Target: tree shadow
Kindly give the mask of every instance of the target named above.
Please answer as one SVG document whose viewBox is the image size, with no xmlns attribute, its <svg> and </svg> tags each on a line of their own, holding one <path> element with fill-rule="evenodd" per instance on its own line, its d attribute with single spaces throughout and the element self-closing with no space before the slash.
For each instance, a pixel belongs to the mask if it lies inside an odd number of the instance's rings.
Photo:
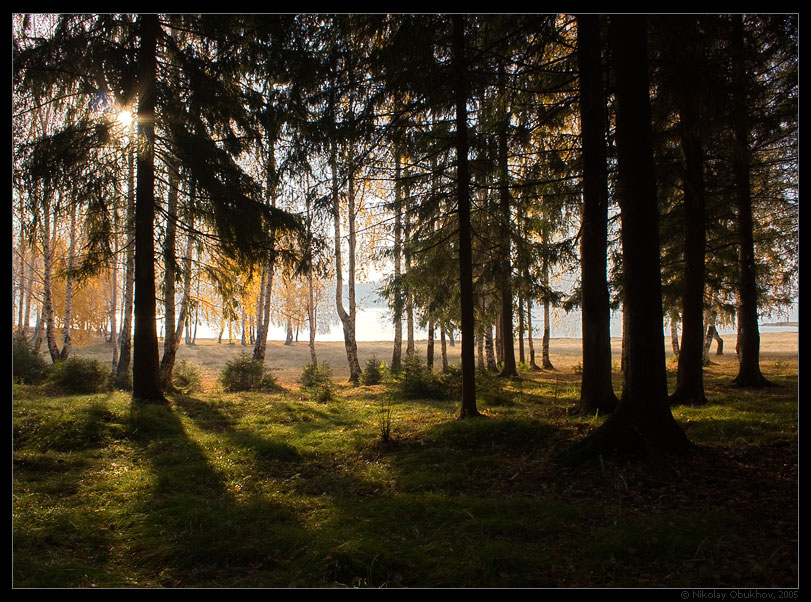
<svg viewBox="0 0 811 602">
<path fill-rule="evenodd" d="M 284 559 L 289 551 L 276 545 L 280 540 L 273 534 L 283 531 L 285 539 L 301 529 L 291 509 L 275 501 L 240 495 L 238 489 L 228 485 L 222 469 L 215 468 L 208 452 L 190 436 L 173 407 L 132 404 L 130 418 L 130 439 L 136 445 L 135 456 L 148 463 L 152 474 L 150 490 L 139 505 L 135 515 L 140 517 L 139 536 L 128 551 L 141 566 L 150 567 L 158 584 L 171 586 L 195 584 L 228 576 L 229 581 L 243 574 L 254 574 L 260 566 L 266 570 Z M 228 417 L 220 417 L 227 433 Z M 264 537 L 257 537 L 257 529 L 264 532 Z M 257 445 L 249 440 L 242 439 L 244 444 Z"/>
</svg>

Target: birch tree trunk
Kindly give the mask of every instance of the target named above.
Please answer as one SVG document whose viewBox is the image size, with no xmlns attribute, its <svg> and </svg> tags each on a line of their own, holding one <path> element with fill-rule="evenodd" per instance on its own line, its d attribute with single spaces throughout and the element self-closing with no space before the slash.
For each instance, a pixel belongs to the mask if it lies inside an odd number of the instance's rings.
<svg viewBox="0 0 811 602">
<path fill-rule="evenodd" d="M 67 258 L 66 282 L 65 287 L 65 303 L 63 333 L 63 347 L 60 354 L 61 359 L 67 359 L 72 351 L 71 329 L 72 319 L 73 283 L 73 276 L 72 272 L 75 262 L 76 232 L 76 206 L 72 202 L 68 253 Z"/>
</svg>

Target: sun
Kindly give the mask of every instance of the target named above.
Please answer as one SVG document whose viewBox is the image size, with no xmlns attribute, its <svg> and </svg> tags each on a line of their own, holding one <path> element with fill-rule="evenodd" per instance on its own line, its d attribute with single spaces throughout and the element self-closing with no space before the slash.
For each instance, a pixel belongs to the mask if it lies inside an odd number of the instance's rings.
<svg viewBox="0 0 811 602">
<path fill-rule="evenodd" d="M 126 110 L 119 112 L 116 119 L 119 124 L 126 127 L 130 126 L 133 120 L 132 112 Z"/>
</svg>

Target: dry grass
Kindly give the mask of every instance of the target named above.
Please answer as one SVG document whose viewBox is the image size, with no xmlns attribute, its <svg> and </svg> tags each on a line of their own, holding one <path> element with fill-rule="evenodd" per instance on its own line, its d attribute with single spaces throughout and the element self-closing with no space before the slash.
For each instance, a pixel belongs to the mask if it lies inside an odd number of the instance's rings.
<svg viewBox="0 0 811 602">
<path fill-rule="evenodd" d="M 198 366 L 203 374 L 204 386 L 209 389 L 215 386 L 217 376 L 225 364 L 243 351 L 252 352 L 252 346 L 241 346 L 239 342 L 218 344 L 215 339 L 199 339 L 194 347 L 181 344 L 177 356 L 178 360 L 184 359 Z M 310 360 L 309 345 L 305 342 L 298 342 L 288 346 L 280 341 L 268 341 L 265 363 L 282 386 L 290 386 L 295 384 L 303 368 Z M 770 363 L 796 372 L 798 364 L 798 332 L 761 333 L 761 363 L 767 373 Z M 581 339 L 567 338 L 557 338 L 550 341 L 550 358 L 556 369 L 562 371 L 574 370 L 581 361 Z M 316 351 L 319 361 L 329 363 L 337 380 L 347 379 L 349 375 L 344 344 L 340 342 L 316 342 Z M 714 343 L 708 373 L 729 372 L 732 365 L 738 364 L 735 352 L 736 335 L 723 335 L 725 355 L 716 356 Z M 374 357 L 387 363 L 391 361 L 392 341 L 358 342 L 360 363 L 362 367 Z M 108 344 L 97 344 L 77 349 L 75 353 L 108 362 L 112 359 L 112 347 Z M 449 362 L 459 365 L 460 346 L 458 341 L 454 347 L 448 346 Z M 615 338 L 611 340 L 614 362 L 619 366 L 621 350 L 621 339 Z M 427 341 L 416 341 L 417 353 L 425 358 Z M 438 340 L 435 344 L 435 365 L 440 365 L 440 346 Z M 536 357 L 540 360 L 540 340 L 536 344 Z M 668 361 L 672 360 L 672 353 L 667 345 Z"/>
</svg>

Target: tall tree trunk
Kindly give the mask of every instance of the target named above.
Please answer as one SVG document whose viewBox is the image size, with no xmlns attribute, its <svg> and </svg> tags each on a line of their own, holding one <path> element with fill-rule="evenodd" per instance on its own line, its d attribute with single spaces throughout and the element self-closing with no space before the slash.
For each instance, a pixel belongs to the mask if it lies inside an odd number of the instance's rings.
<svg viewBox="0 0 811 602">
<path fill-rule="evenodd" d="M 43 265 L 43 320 L 45 324 L 46 340 L 47 346 L 52 362 L 57 362 L 60 358 L 60 353 L 56 341 L 52 283 L 53 279 L 53 241 L 50 222 L 51 218 L 50 202 L 46 197 L 43 204 L 43 225 L 42 229 Z"/>
<path fill-rule="evenodd" d="M 738 266 L 739 275 L 737 316 L 738 322 L 739 371 L 733 382 L 738 387 L 758 388 L 773 385 L 761 373 L 759 362 L 760 340 L 758 322 L 758 306 L 755 263 L 750 172 L 749 130 L 747 116 L 747 78 L 744 60 L 745 47 L 742 15 L 733 15 L 731 50 L 733 65 L 733 110 L 735 150 L 733 164 L 735 187 L 735 198 L 738 211 L 738 229 L 739 243 Z"/>
<path fill-rule="evenodd" d="M 138 60 L 139 93 L 138 108 L 139 134 L 139 150 L 137 160 L 137 180 L 135 216 L 135 277 L 133 363 L 133 399 L 146 402 L 167 403 L 160 386 L 159 351 L 157 334 L 154 241 L 155 200 L 154 195 L 155 122 L 157 42 L 160 26 L 157 15 L 145 15 L 140 17 L 141 39 Z"/>
<path fill-rule="evenodd" d="M 119 358 L 115 369 L 116 381 L 120 384 L 127 382 L 130 369 L 132 346 L 132 322 L 134 299 L 135 265 L 135 233 L 134 229 L 135 217 L 135 159 L 136 145 L 131 143 L 128 152 L 128 170 L 129 184 L 126 214 L 125 270 L 124 277 L 124 289 L 122 295 L 122 312 L 121 329 L 118 342 L 120 349 Z"/>
<path fill-rule="evenodd" d="M 467 59 L 465 55 L 465 32 L 464 15 L 452 15 L 453 35 L 453 55 L 456 131 L 457 181 L 459 233 L 460 306 L 462 341 L 461 345 L 462 393 L 460 419 L 479 415 L 476 402 L 475 379 L 475 360 L 474 339 L 475 335 L 472 254 L 471 204 L 469 186 L 468 144 L 467 129 Z"/>
<path fill-rule="evenodd" d="M 518 300 L 518 314 L 519 320 L 518 331 L 519 335 L 518 339 L 519 343 L 519 361 L 521 365 L 526 365 L 524 338 L 525 331 L 524 310 L 524 299 L 522 295 L 519 295 Z"/>
<path fill-rule="evenodd" d="M 695 97 L 700 91 L 695 89 L 695 63 L 705 57 L 692 57 L 687 53 L 696 47 L 694 17 L 679 18 L 678 41 L 674 50 L 678 63 L 675 68 L 676 76 L 680 140 L 686 168 L 684 181 L 685 249 L 685 264 L 682 321 L 682 340 L 678 359 L 677 382 L 675 391 L 670 397 L 670 404 L 700 405 L 707 402 L 704 392 L 703 373 L 703 307 L 705 280 L 705 220 L 704 163 L 699 109 L 696 105 Z"/>
<path fill-rule="evenodd" d="M 271 233 L 271 247 L 268 252 L 267 261 L 264 270 L 264 287 L 261 294 L 261 300 L 262 306 L 257 317 L 257 335 L 252 357 L 254 361 L 264 362 L 266 353 L 268 332 L 269 332 L 271 302 L 275 263 L 275 228 Z M 268 154 L 267 171 L 266 177 L 267 183 L 267 202 L 272 208 L 276 207 L 277 188 L 276 184 L 277 178 L 275 156 L 275 145 L 271 144 Z"/>
<path fill-rule="evenodd" d="M 428 335 L 426 357 L 427 366 L 430 371 L 433 371 L 434 357 L 434 338 L 435 324 L 432 317 L 428 322 Z"/>
<path fill-rule="evenodd" d="M 493 330 L 493 326 L 488 324 L 484 328 L 484 345 L 486 362 L 485 366 L 487 370 L 493 371 L 497 371 L 497 365 Z"/>
<path fill-rule="evenodd" d="M 498 179 L 500 218 L 501 228 L 500 270 L 501 330 L 503 364 L 499 377 L 513 377 L 518 375 L 515 357 L 513 323 L 513 302 L 511 248 L 511 198 L 509 184 L 508 155 L 508 128 L 510 118 L 506 96 L 506 78 L 503 63 L 498 69 L 499 105 L 500 118 L 498 125 Z"/>
<path fill-rule="evenodd" d="M 415 352 L 414 327 L 414 310 L 413 295 L 407 283 L 405 290 L 406 333 L 406 356 L 412 356 Z M 411 255 L 409 246 L 411 235 L 411 221 L 407 210 L 403 218 L 405 244 L 404 253 L 404 259 L 406 278 L 406 282 L 411 269 Z"/>
<path fill-rule="evenodd" d="M 358 385 L 361 372 L 357 352 L 357 345 L 355 339 L 354 302 L 354 263 L 355 243 L 354 220 L 354 179 L 351 175 L 352 165 L 347 165 L 350 172 L 347 192 L 349 227 L 350 227 L 348 257 L 349 267 L 349 290 L 350 314 L 346 310 L 343 303 L 343 278 L 342 263 L 340 197 L 338 193 L 337 152 L 333 141 L 332 159 L 333 197 L 334 243 L 335 247 L 336 308 L 343 327 L 345 349 L 350 372 L 349 382 Z"/>
<path fill-rule="evenodd" d="M 440 336 L 441 348 L 442 370 L 443 375 L 448 372 L 449 366 L 447 352 L 447 346 L 445 330 L 444 326 L 440 324 Z"/>
<path fill-rule="evenodd" d="M 543 369 L 554 370 L 554 367 L 551 361 L 550 356 L 551 322 L 550 301 L 548 295 L 545 295 L 543 299 L 544 321 L 542 340 L 542 361 L 541 365 Z M 548 289 L 549 279 L 548 275 L 549 271 L 548 260 L 545 255 L 542 259 L 542 283 L 546 289 Z"/>
<path fill-rule="evenodd" d="M 310 261 L 310 269 L 308 272 L 308 306 L 307 310 L 309 330 L 309 342 L 308 342 L 312 366 L 317 366 L 317 357 L 315 345 L 317 330 L 317 311 L 315 299 L 314 274 L 313 258 L 312 233 L 311 228 L 312 224 L 310 200 L 308 194 L 306 207 L 307 215 L 307 251 Z"/>
<path fill-rule="evenodd" d="M 530 362 L 530 368 L 534 370 L 540 370 L 540 368 L 536 362 L 535 351 L 533 339 L 533 334 L 532 311 L 533 302 L 531 298 L 529 298 L 527 308 L 527 335 L 529 352 Z"/>
<path fill-rule="evenodd" d="M 193 248 L 193 240 L 190 232 L 187 238 L 184 260 L 184 292 L 181 304 L 180 313 L 175 321 L 175 297 L 174 292 L 176 277 L 174 265 L 175 261 L 175 255 L 178 189 L 176 185 L 176 178 L 170 168 L 170 186 L 165 244 L 164 252 L 165 256 L 165 332 L 164 351 L 160 366 L 161 384 L 164 390 L 173 390 L 172 380 L 173 370 L 188 311 L 191 283 L 191 268 Z"/>
<path fill-rule="evenodd" d="M 661 462 L 666 454 L 688 450 L 690 444 L 681 428 L 674 420 L 668 403 L 664 346 L 657 197 L 654 173 L 649 86 L 647 71 L 647 25 L 644 16 L 618 16 L 610 18 L 616 65 L 616 124 L 619 178 L 618 187 L 622 225 L 624 311 L 627 315 L 626 327 L 627 364 L 624 371 L 623 391 L 618 407 L 599 428 L 563 454 L 559 459 L 567 464 L 576 464 L 616 448 L 634 450 L 646 456 L 654 464 Z"/>
<path fill-rule="evenodd" d="M 111 372 L 115 373 L 118 361 L 119 348 L 116 336 L 117 332 L 118 292 L 118 241 L 116 236 L 114 252 L 114 258 L 110 274 L 111 289 L 110 294 L 110 342 L 112 343 L 113 351 L 111 363 Z M 116 211 L 116 224 L 115 226 L 117 230 L 118 221 L 117 210 Z"/>
<path fill-rule="evenodd" d="M 395 151 L 395 165 L 394 240 L 393 258 L 394 264 L 394 296 L 393 303 L 394 325 L 394 343 L 392 356 L 391 369 L 392 373 L 397 373 L 401 370 L 402 356 L 402 316 L 404 301 L 402 291 L 401 277 L 402 233 L 402 193 L 401 154 L 398 147 Z"/>
<path fill-rule="evenodd" d="M 670 310 L 670 324 L 671 348 L 674 356 L 678 357 L 680 350 L 680 343 L 678 330 L 679 318 L 679 312 L 675 309 Z"/>
<path fill-rule="evenodd" d="M 591 415 L 598 411 L 608 413 L 617 407 L 618 401 L 612 386 L 610 332 L 610 310 L 606 271 L 607 251 L 608 178 L 605 134 L 606 114 L 602 80 L 603 72 L 601 57 L 600 22 L 598 15 L 577 15 L 577 53 L 580 78 L 580 106 L 583 170 L 583 194 L 581 240 L 581 272 L 582 288 L 581 335 L 583 364 L 580 399 L 571 413 L 585 415 Z"/>
<path fill-rule="evenodd" d="M 64 323 L 63 328 L 63 346 L 59 357 L 64 360 L 68 358 L 72 350 L 71 328 L 72 322 L 73 288 L 73 271 L 75 260 L 76 234 L 76 207 L 74 203 L 74 199 L 71 199 L 71 216 L 69 240 L 69 245 L 67 257 L 65 293 Z"/>
</svg>

